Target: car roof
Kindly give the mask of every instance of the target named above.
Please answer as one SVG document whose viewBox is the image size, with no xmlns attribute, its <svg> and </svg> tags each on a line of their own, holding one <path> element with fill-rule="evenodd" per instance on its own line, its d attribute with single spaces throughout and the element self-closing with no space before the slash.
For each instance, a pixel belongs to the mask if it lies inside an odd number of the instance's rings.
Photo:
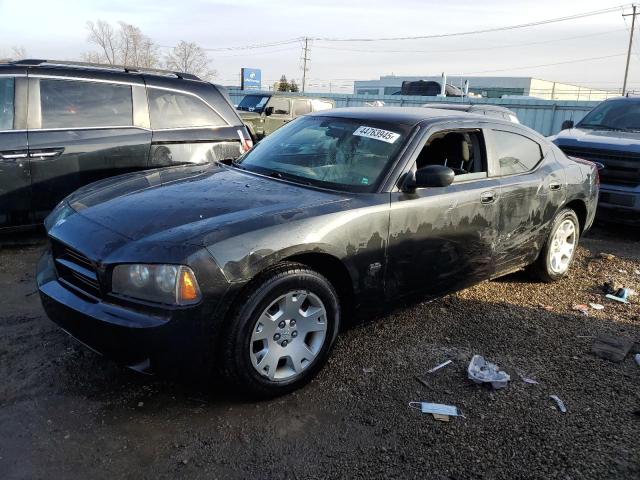
<svg viewBox="0 0 640 480">
<path fill-rule="evenodd" d="M 353 119 L 396 123 L 409 126 L 412 126 L 427 120 L 442 118 L 452 119 L 456 118 L 463 119 L 469 119 L 469 114 L 453 110 L 429 108 L 417 107 L 352 107 L 348 108 L 341 108 L 312 113 L 311 116 L 316 116 L 339 117 Z"/>
<path fill-rule="evenodd" d="M 475 110 L 488 110 L 506 113 L 514 113 L 509 109 L 505 107 L 496 105 L 479 103 L 480 104 L 465 104 L 443 103 L 432 103 L 423 105 L 423 108 L 436 108 L 452 110 L 472 112 Z"/>
</svg>

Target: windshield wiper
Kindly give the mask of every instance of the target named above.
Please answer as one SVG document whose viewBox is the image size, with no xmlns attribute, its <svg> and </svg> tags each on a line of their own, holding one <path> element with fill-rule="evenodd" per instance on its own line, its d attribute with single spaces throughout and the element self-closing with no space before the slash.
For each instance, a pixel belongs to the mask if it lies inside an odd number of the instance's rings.
<svg viewBox="0 0 640 480">
<path fill-rule="evenodd" d="M 576 126 L 579 128 L 583 128 L 599 129 L 613 131 L 619 131 L 624 130 L 624 129 L 602 124 L 580 124 Z"/>
</svg>

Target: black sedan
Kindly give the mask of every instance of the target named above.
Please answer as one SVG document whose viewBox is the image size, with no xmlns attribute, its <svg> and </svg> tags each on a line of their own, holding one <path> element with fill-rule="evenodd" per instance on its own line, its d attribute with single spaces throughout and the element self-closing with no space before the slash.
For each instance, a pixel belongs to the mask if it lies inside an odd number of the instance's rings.
<svg viewBox="0 0 640 480">
<path fill-rule="evenodd" d="M 37 277 L 41 299 L 49 317 L 81 342 L 131 368 L 146 372 L 175 369 L 207 375 L 220 372 L 243 389 L 257 396 L 283 395 L 310 380 L 325 363 L 341 327 L 406 295 L 429 299 L 526 267 L 544 281 L 553 281 L 567 275 L 580 235 L 592 225 L 598 194 L 598 174 L 592 163 L 570 159 L 546 139 L 524 126 L 482 116 L 436 109 L 359 108 L 334 110 L 301 117 L 270 135 L 236 162 L 168 168 L 116 177 L 86 186 L 62 201 L 45 222 L 51 246 L 39 262 Z"/>
</svg>

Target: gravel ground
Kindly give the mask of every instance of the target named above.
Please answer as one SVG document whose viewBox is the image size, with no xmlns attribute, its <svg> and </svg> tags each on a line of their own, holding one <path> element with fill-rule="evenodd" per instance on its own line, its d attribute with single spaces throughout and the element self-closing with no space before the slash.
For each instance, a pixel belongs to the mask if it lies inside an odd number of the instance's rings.
<svg viewBox="0 0 640 480">
<path fill-rule="evenodd" d="M 556 478 L 567 479 L 640 478 L 640 369 L 629 355 L 621 364 L 594 357 L 589 351 L 595 335 L 610 334 L 640 341 L 640 297 L 627 306 L 603 298 L 598 287 L 610 277 L 640 292 L 640 244 L 640 232 L 624 229 L 606 230 L 600 226 L 583 239 L 570 277 L 552 285 L 533 283 L 522 273 L 485 283 L 431 303 L 415 303 L 398 308 L 365 325 L 346 331 L 340 338 L 329 363 L 314 382 L 294 394 L 268 402 L 250 402 L 227 393 L 223 384 L 207 392 L 127 372 L 72 341 L 44 317 L 35 288 L 33 270 L 43 244 L 0 249 L 0 380 L 0 478 L 352 478 Z M 511 374 L 512 380 L 505 390 L 493 391 L 466 380 L 466 366 L 474 353 L 483 354 Z M 408 407 L 408 402 L 419 400 L 457 405 L 467 417 L 441 422 Z M 571 308 L 574 304 L 601 303 L 606 309 L 585 316 Z M 555 393 L 566 403 L 569 412 L 561 414 L 549 396 Z M 454 363 L 430 375 L 428 368 L 452 358 Z M 539 380 L 539 386 L 521 382 L 517 373 Z M 598 252 L 614 253 L 614 259 L 599 259 Z"/>
</svg>

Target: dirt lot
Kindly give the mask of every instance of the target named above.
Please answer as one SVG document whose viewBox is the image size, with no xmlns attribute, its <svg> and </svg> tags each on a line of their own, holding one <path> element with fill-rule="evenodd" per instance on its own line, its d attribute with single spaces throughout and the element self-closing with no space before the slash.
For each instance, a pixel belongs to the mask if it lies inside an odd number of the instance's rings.
<svg viewBox="0 0 640 480">
<path fill-rule="evenodd" d="M 640 233 L 621 228 L 610 232 L 600 227 L 584 238 L 570 277 L 554 285 L 533 283 L 522 273 L 482 284 L 435 302 L 410 304 L 341 336 L 328 366 L 302 392 L 260 404 L 227 394 L 222 384 L 211 393 L 128 372 L 76 344 L 44 317 L 35 288 L 33 270 L 42 245 L 0 249 L 0 478 L 436 478 L 558 478 L 565 479 L 640 478 L 640 368 L 629 355 L 621 364 L 594 357 L 589 351 L 595 335 L 610 334 L 640 340 L 640 297 L 630 305 L 617 304 L 602 297 L 598 287 L 609 277 L 640 291 Z M 512 380 L 506 389 L 494 392 L 466 380 L 466 366 L 473 353 L 481 353 L 511 373 Z M 467 416 L 442 423 L 407 406 L 415 399 L 457 405 Z M 604 311 L 590 310 L 587 317 L 572 309 L 572 305 L 592 302 L 604 304 Z M 568 412 L 562 415 L 549 397 L 555 393 L 567 404 Z M 455 363 L 431 375 L 425 371 L 450 357 Z M 523 384 L 517 372 L 539 380 L 539 385 Z M 599 251 L 616 255 L 610 260 L 598 258 Z M 424 376 L 427 387 L 413 378 Z"/>
</svg>

